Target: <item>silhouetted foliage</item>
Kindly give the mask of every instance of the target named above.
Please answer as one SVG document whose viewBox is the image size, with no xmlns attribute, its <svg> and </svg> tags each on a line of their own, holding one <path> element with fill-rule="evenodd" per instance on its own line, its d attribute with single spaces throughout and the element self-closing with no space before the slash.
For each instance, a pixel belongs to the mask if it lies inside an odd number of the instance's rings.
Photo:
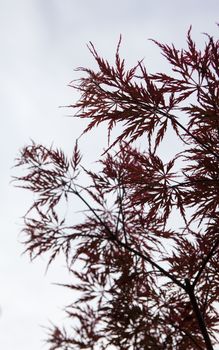
<svg viewBox="0 0 219 350">
<path fill-rule="evenodd" d="M 100 160 L 98 172 L 87 170 L 81 165 L 81 156 L 76 142 L 72 157 L 68 159 L 61 151 L 33 143 L 23 149 L 16 164 L 26 169 L 26 174 L 17 178 L 18 185 L 37 194 L 33 204 L 26 215 L 24 228 L 26 249 L 33 259 L 47 251 L 50 255 L 49 263 L 62 251 L 66 257 L 67 265 L 72 276 L 72 283 L 64 285 L 78 292 L 79 298 L 66 308 L 67 317 L 73 322 L 70 331 L 54 326 L 50 331 L 49 338 L 50 350 L 65 349 L 131 349 L 136 350 L 151 349 L 212 349 L 218 340 L 218 328 L 219 316 L 217 308 L 219 289 L 219 213 L 219 42 L 207 35 L 204 50 L 198 50 L 189 30 L 187 37 L 187 49 L 178 50 L 173 46 L 156 43 L 172 67 L 173 75 L 163 73 L 149 74 L 142 61 L 127 71 L 124 60 L 120 58 L 120 38 L 114 65 L 100 57 L 91 43 L 89 48 L 98 66 L 97 71 L 79 67 L 83 77 L 70 85 L 80 92 L 80 101 L 68 107 L 77 108 L 76 117 L 90 119 L 86 132 L 106 121 L 108 128 L 110 145 Z M 72 225 L 60 217 L 58 203 L 73 200 L 72 195 L 81 200 L 86 209 L 84 222 Z M 119 136 L 111 142 L 111 130 L 120 123 L 123 127 Z M 80 181 L 80 172 L 85 173 L 90 180 L 90 186 L 84 186 Z M 181 151 L 171 157 L 174 150 L 174 142 L 181 146 Z M 165 137 L 166 151 L 164 158 L 161 151 Z M 134 143 L 141 139 L 141 147 Z"/>
</svg>

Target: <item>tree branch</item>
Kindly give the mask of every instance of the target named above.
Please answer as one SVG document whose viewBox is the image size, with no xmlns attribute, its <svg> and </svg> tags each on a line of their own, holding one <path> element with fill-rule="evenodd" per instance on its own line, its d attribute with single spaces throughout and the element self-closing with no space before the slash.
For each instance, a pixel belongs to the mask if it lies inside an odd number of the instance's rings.
<svg viewBox="0 0 219 350">
<path fill-rule="evenodd" d="M 190 284 L 190 281 L 187 277 L 185 280 L 186 288 L 186 292 L 188 293 L 192 307 L 200 328 L 202 334 L 205 341 L 206 347 L 207 350 L 213 350 L 213 347 L 209 336 L 205 322 L 201 312 L 198 305 L 197 300 L 194 293 L 194 289 L 193 285 Z"/>
<path fill-rule="evenodd" d="M 123 95 L 123 100 L 130 104 L 130 106 L 133 102 L 132 101 L 134 101 L 136 106 L 140 105 L 147 110 L 151 110 L 152 112 L 156 112 L 172 121 L 174 121 L 176 125 L 180 128 L 188 135 L 193 139 L 203 148 L 209 152 L 219 160 L 219 154 L 216 153 L 204 143 L 196 136 L 192 133 L 178 121 L 176 116 L 167 112 L 163 112 L 161 109 L 147 104 L 134 98 L 132 95 L 132 100 L 131 102 L 130 99 Z M 106 91 L 102 88 L 99 84 L 95 84 L 100 90 L 106 93 Z M 111 98 L 116 102 L 115 95 Z M 110 95 L 113 94 L 109 91 L 107 91 L 107 93 Z M 121 103 L 121 98 L 117 100 Z"/>
<path fill-rule="evenodd" d="M 83 202 L 95 216 L 99 222 L 105 228 L 109 235 L 108 239 L 115 242 L 120 246 L 124 248 L 130 252 L 141 258 L 149 263 L 166 277 L 173 281 L 178 287 L 179 287 L 185 290 L 186 290 L 186 286 L 182 283 L 174 276 L 164 269 L 159 265 L 148 257 L 135 249 L 129 246 L 128 244 L 121 241 L 117 238 L 115 234 L 113 234 L 108 226 L 99 216 L 96 212 L 90 205 L 81 195 L 77 190 L 72 189 L 72 193 L 74 194 L 83 201 Z"/>
<path fill-rule="evenodd" d="M 193 288 L 194 288 L 198 281 L 205 268 L 207 264 L 214 254 L 219 245 L 219 236 L 218 238 L 207 255 L 203 260 L 202 264 L 192 284 Z"/>
</svg>

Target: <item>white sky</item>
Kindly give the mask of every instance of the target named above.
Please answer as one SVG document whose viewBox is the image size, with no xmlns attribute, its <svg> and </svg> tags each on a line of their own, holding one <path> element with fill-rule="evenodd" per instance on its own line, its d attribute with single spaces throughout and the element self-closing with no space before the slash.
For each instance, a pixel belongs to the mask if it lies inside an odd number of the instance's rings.
<svg viewBox="0 0 219 350">
<path fill-rule="evenodd" d="M 48 349 L 42 342 L 46 338 L 45 331 L 41 326 L 49 326 L 49 320 L 62 324 L 64 315 L 60 310 L 71 301 L 71 291 L 52 285 L 52 282 L 68 282 L 67 275 L 63 262 L 60 258 L 45 275 L 46 260 L 41 259 L 31 264 L 27 256 L 21 256 L 24 247 L 19 243 L 19 233 L 22 222 L 21 217 L 30 204 L 31 197 L 21 190 L 15 189 L 9 184 L 11 175 L 16 175 L 16 170 L 12 168 L 18 150 L 32 139 L 47 145 L 52 143 L 68 152 L 72 149 L 74 141 L 83 129 L 84 123 L 64 116 L 71 112 L 65 109 L 58 109 L 59 105 L 68 105 L 76 100 L 76 95 L 73 90 L 67 87 L 67 83 L 79 76 L 72 70 L 79 66 L 93 67 L 93 60 L 85 45 L 91 40 L 102 55 L 112 60 L 120 33 L 123 35 L 122 54 L 126 57 L 129 64 L 134 64 L 139 59 L 145 57 L 145 63 L 154 71 L 159 71 L 165 68 L 158 50 L 147 38 L 154 38 L 161 42 L 175 43 L 180 47 L 185 44 L 185 34 L 192 23 L 194 38 L 198 41 L 203 42 L 202 32 L 218 35 L 218 30 L 215 24 L 218 20 L 219 6 L 218 0 L 186 0 L 182 1 L 164 0 L 115 0 L 108 1 L 92 0 L 0 0 L 0 75 L 1 79 L 0 92 L 1 119 L 0 138 L 0 157 L 1 161 L 0 204 L 1 229 L 0 240 L 0 306 L 2 311 L 0 318 L 0 348 L 6 350 L 33 350 Z M 101 135 L 101 130 L 97 130 L 96 137 L 91 134 L 82 139 L 81 146 L 88 167 L 99 156 L 101 147 L 105 145 L 105 135 Z"/>
</svg>

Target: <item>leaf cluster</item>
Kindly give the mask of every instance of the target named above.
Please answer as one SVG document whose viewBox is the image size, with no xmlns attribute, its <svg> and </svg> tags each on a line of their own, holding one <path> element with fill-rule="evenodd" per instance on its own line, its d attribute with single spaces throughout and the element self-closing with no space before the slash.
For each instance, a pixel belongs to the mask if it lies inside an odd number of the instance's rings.
<svg viewBox="0 0 219 350">
<path fill-rule="evenodd" d="M 48 341 L 51 350 L 66 349 L 131 349 L 135 350 L 170 349 L 186 350 L 205 349 L 205 342 L 189 297 L 193 292 L 212 342 L 217 343 L 219 315 L 217 309 L 219 277 L 218 250 L 219 243 L 218 218 L 219 194 L 219 42 L 207 35 L 204 50 L 198 50 L 189 29 L 187 36 L 187 49 L 178 50 L 173 46 L 156 43 L 172 67 L 173 75 L 163 73 L 149 74 L 141 60 L 133 68 L 126 70 L 124 61 L 120 56 L 121 37 L 118 43 L 114 66 L 100 56 L 91 42 L 89 48 L 98 66 L 97 72 L 87 68 L 78 69 L 84 74 L 80 81 L 69 84 L 82 94 L 79 101 L 69 107 L 77 108 L 77 117 L 90 120 L 85 132 L 107 121 L 109 140 L 113 128 L 122 122 L 123 128 L 121 134 L 114 140 L 99 162 L 100 171 L 86 170 L 81 164 L 81 156 L 76 143 L 71 160 L 67 158 L 63 152 L 35 144 L 25 147 L 17 161 L 17 165 L 26 168 L 28 174 L 15 178 L 20 186 L 36 193 L 36 199 L 25 217 L 26 248 L 33 258 L 46 252 L 50 253 L 49 264 L 61 251 L 65 254 L 73 283 L 63 285 L 79 293 L 79 299 L 66 308 L 67 316 L 74 321 L 70 333 L 55 326 L 51 329 Z M 85 220 L 79 224 L 66 223 L 58 214 L 60 200 L 69 201 L 72 196 L 78 198 L 85 206 Z M 181 151 L 165 161 L 158 153 L 170 128 L 181 144 Z M 132 144 L 143 135 L 146 140 L 143 151 Z M 90 186 L 84 186 L 79 181 L 81 171 L 90 178 Z"/>
</svg>

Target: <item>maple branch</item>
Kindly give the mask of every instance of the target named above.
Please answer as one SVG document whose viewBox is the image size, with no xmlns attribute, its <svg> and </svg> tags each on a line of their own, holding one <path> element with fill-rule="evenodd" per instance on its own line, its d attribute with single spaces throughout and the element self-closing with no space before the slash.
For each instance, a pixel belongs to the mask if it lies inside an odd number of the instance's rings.
<svg viewBox="0 0 219 350">
<path fill-rule="evenodd" d="M 198 143 L 200 144 L 202 148 L 203 148 L 209 152 L 213 155 L 218 159 L 219 159 L 219 155 L 216 153 L 199 139 L 199 138 L 192 133 L 178 121 L 177 122 L 176 116 L 171 114 L 167 112 L 164 112 L 158 108 L 154 108 L 154 111 L 156 111 L 161 114 L 161 115 L 166 117 L 172 121 L 174 121 L 176 125 L 177 125 L 184 131 L 192 138 Z M 153 107 L 151 107 L 147 106 L 147 108 L 153 109 Z"/>
<path fill-rule="evenodd" d="M 213 350 L 213 347 L 209 336 L 205 322 L 201 312 L 198 305 L 197 300 L 194 293 L 194 289 L 193 285 L 190 284 L 190 281 L 187 277 L 185 280 L 186 288 L 186 292 L 188 293 L 192 307 L 199 325 L 201 332 L 205 341 L 206 347 L 207 350 Z"/>
<path fill-rule="evenodd" d="M 213 151 L 206 145 L 196 136 L 192 133 L 178 121 L 176 116 L 167 112 L 163 112 L 160 108 L 148 106 L 150 105 L 145 105 L 145 103 L 140 101 L 138 101 L 136 100 L 137 103 L 142 105 L 148 109 L 154 111 L 152 112 L 157 112 L 163 116 L 166 117 L 172 121 L 185 132 L 198 143 L 200 144 L 202 148 L 203 148 L 209 152 L 213 155 L 218 159 L 219 159 L 219 155 Z"/>
<path fill-rule="evenodd" d="M 202 264 L 192 284 L 193 288 L 194 288 L 198 281 L 205 268 L 207 264 L 214 254 L 219 245 L 219 236 L 218 238 L 214 244 L 209 252 L 203 260 Z"/>
<path fill-rule="evenodd" d="M 95 216 L 99 222 L 100 223 L 101 223 L 108 233 L 109 235 L 108 239 L 116 243 L 130 252 L 141 258 L 149 263 L 166 277 L 170 279 L 179 287 L 185 290 L 186 292 L 186 286 L 182 283 L 173 275 L 168 272 L 155 262 L 148 257 L 142 253 L 131 247 L 128 244 L 121 241 L 114 235 L 108 226 L 99 216 L 96 212 L 90 205 L 81 195 L 77 190 L 72 190 L 70 191 L 74 194 L 83 201 L 83 202 Z"/>
<path fill-rule="evenodd" d="M 163 116 L 166 117 L 172 121 L 175 121 L 173 122 L 184 131 L 192 138 L 198 143 L 206 150 L 216 157 L 218 159 L 219 159 L 219 155 L 213 151 L 206 145 L 196 136 L 192 133 L 178 121 L 176 116 L 167 112 L 163 112 L 161 109 L 154 106 L 150 106 L 136 99 L 132 96 L 132 98 L 135 102 L 137 105 L 141 105 L 145 108 L 150 110 L 153 112 L 157 112 Z M 128 103 L 131 105 L 133 103 L 129 99 L 123 95 L 123 99 Z M 95 84 L 101 91 L 106 92 L 100 85 L 95 82 Z M 110 95 L 112 95 L 109 91 L 107 93 Z M 114 101 L 115 99 L 115 97 L 113 96 Z M 120 102 L 120 99 L 117 100 Z"/>
<path fill-rule="evenodd" d="M 129 251 L 140 257 L 144 260 L 148 262 L 154 267 L 157 269 L 164 275 L 170 279 L 178 286 L 183 289 L 186 290 L 186 288 L 184 284 L 183 284 L 179 281 L 172 275 L 155 262 L 140 252 L 121 241 L 116 238 L 111 239 Z"/>
<path fill-rule="evenodd" d="M 204 143 L 196 136 L 192 133 L 184 126 L 178 121 L 176 116 L 167 112 L 164 112 L 159 108 L 155 106 L 151 106 L 141 101 L 140 101 L 132 96 L 132 101 L 130 101 L 130 99 L 124 95 L 123 96 L 123 100 L 131 105 L 133 104 L 133 100 L 137 106 L 140 105 L 148 110 L 148 109 L 153 112 L 157 112 L 161 115 L 167 118 L 173 122 L 179 127 L 188 135 L 196 141 L 203 148 L 209 152 L 213 155 L 218 159 L 219 159 L 219 154 L 216 153 Z M 106 93 L 106 92 L 98 83 L 94 82 L 93 82 L 96 86 L 100 90 L 105 93 Z M 117 102 L 115 96 L 111 97 L 115 102 L 116 103 Z M 108 90 L 106 94 L 113 95 L 110 91 L 109 91 Z M 118 102 L 121 102 L 120 98 L 118 98 Z"/>
<path fill-rule="evenodd" d="M 199 308 L 194 292 L 194 286 L 190 284 L 190 281 L 187 277 L 185 280 L 185 285 L 180 282 L 176 277 L 172 275 L 155 262 L 140 252 L 133 248 L 128 245 L 128 244 L 121 241 L 113 234 L 108 226 L 99 216 L 96 212 L 90 205 L 81 195 L 77 190 L 72 190 L 73 193 L 81 199 L 84 203 L 91 211 L 107 231 L 109 235 L 108 239 L 115 242 L 120 246 L 151 264 L 155 268 L 159 271 L 166 277 L 172 280 L 176 285 L 184 290 L 188 295 L 190 299 L 191 304 L 197 320 L 207 348 L 207 350 L 213 350 L 213 348 L 206 326 L 203 316 Z M 202 269 L 197 276 L 200 276 L 205 266 L 215 250 L 219 243 L 219 238 L 205 260 L 205 264 L 202 265 Z"/>
</svg>

